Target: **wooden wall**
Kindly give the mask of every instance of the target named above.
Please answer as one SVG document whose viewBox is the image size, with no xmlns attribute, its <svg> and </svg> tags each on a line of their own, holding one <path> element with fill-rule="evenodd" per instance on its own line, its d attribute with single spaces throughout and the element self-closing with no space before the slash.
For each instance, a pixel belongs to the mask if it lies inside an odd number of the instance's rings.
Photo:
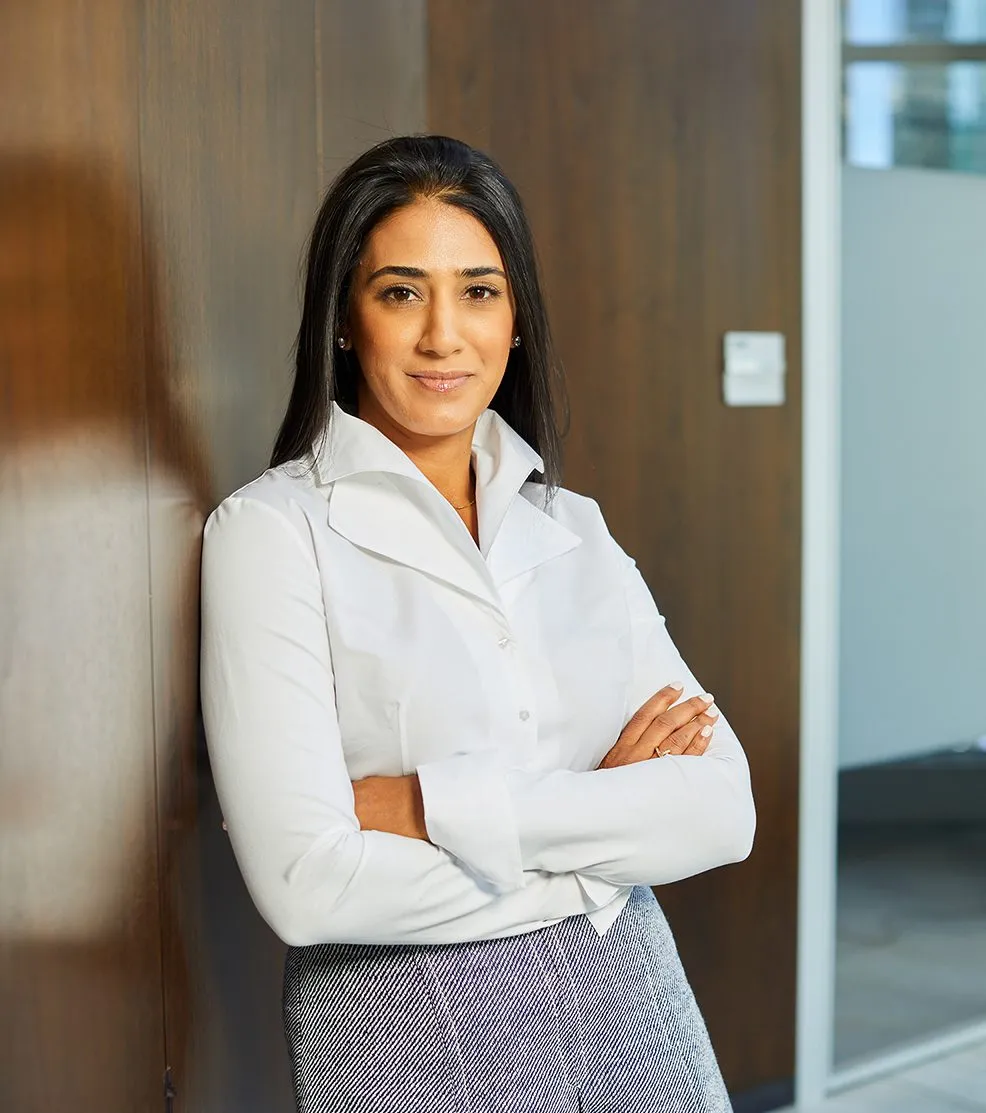
<svg viewBox="0 0 986 1113">
<path fill-rule="evenodd" d="M 144 242 L 140 216 L 137 84 L 140 21 L 130 4 L 79 5 L 49 1 L 0 7 L 0 470 L 0 1106 L 23 1113 L 55 1109 L 160 1110 L 163 1046 L 151 643 L 147 480 L 146 325 L 140 289 Z"/>
<path fill-rule="evenodd" d="M 477 0 L 431 0 L 429 43 L 429 125 L 488 149 L 518 184 L 535 227 L 558 345 L 570 383 L 573 425 L 567 448 L 566 485 L 599 499 L 616 539 L 636 558 L 688 663 L 718 698 L 750 754 L 759 813 L 758 844 L 749 862 L 660 891 L 732 1091 L 751 1095 L 751 1104 L 781 1104 L 794 1071 L 800 564 L 800 14 L 788 0 Z M 778 330 L 788 338 L 788 403 L 780 409 L 726 409 L 721 400 L 721 346 L 726 330 Z"/>
<path fill-rule="evenodd" d="M 0 687 L 0 1104 L 12 1113 L 162 1111 L 164 1067 L 171 1065 L 178 1109 L 203 1113 L 284 1113 L 292 1107 L 280 1016 L 281 947 L 251 908 L 222 832 L 196 729 L 198 550 L 203 517 L 222 496 L 263 470 L 289 390 L 290 350 L 298 319 L 299 259 L 322 187 L 347 160 L 379 137 L 424 128 L 425 0 L 100 0 L 37 0 L 0 6 Z"/>
<path fill-rule="evenodd" d="M 473 0 L 100 0 L 0 4 L 0 818 L 0 1105 L 17 1113 L 162 1110 L 164 1067 L 172 1067 L 178 1111 L 285 1113 L 291 1106 L 279 1011 L 281 947 L 252 910 L 222 833 L 196 727 L 198 543 L 203 517 L 223 495 L 262 470 L 289 388 L 290 349 L 298 317 L 298 259 L 322 188 L 339 168 L 378 137 L 432 127 L 488 147 L 517 181 L 531 209 L 574 406 L 567 483 L 600 499 L 615 534 L 640 563 L 685 654 L 736 723 L 753 760 L 761 827 L 752 861 L 661 893 L 731 1084 L 744 1092 L 789 1078 L 793 1061 L 799 555 L 799 75 L 797 6 L 781 0 Z M 721 333 L 741 328 L 778 329 L 788 335 L 790 402 L 781 410 L 727 411 L 718 399 Z"/>
</svg>

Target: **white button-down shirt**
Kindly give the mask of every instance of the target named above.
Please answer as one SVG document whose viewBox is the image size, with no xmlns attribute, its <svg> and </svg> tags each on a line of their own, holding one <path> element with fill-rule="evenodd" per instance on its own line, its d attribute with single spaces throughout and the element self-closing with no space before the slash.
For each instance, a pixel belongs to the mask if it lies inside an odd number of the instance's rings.
<svg viewBox="0 0 986 1113">
<path fill-rule="evenodd" d="M 202 701 L 213 776 L 235 854 L 256 906 L 279 937 L 295 946 L 323 942 L 453 942 L 523 933 L 584 912 L 601 933 L 617 917 L 633 884 L 664 884 L 747 856 L 752 844 L 754 813 L 746 756 L 724 716 L 705 755 L 653 759 L 614 769 L 596 769 L 634 711 L 663 685 L 680 680 L 686 698 L 703 691 L 679 656 L 637 567 L 610 536 L 596 502 L 561 489 L 546 506 L 544 486 L 527 480 L 542 464 L 536 453 L 492 410 L 480 415 L 473 442 L 480 546 L 454 510 L 405 454 L 375 428 L 333 406 L 328 435 L 311 460 L 272 468 L 222 502 L 205 526 L 202 582 Z M 420 778 L 429 842 L 361 829 L 354 810 L 353 779 L 413 773 Z"/>
</svg>

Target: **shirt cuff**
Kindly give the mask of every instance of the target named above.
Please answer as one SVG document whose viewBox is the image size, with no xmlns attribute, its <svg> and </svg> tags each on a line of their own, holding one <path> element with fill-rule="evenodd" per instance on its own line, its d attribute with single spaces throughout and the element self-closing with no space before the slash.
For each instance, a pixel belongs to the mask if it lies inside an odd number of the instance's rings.
<svg viewBox="0 0 986 1113">
<path fill-rule="evenodd" d="M 416 770 L 423 800 L 426 829 L 431 842 L 447 851 L 463 866 L 496 892 L 503 893 L 523 888 L 524 880 L 519 834 L 505 774 L 496 751 L 488 750 L 457 755 L 422 764 Z"/>
</svg>

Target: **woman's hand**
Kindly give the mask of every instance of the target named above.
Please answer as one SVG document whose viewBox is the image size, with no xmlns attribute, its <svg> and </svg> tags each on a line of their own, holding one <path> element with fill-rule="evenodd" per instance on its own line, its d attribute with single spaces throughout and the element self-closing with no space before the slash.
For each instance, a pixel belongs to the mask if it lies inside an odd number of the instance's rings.
<svg viewBox="0 0 986 1113">
<path fill-rule="evenodd" d="M 396 777 L 372 776 L 353 782 L 356 814 L 362 830 L 374 830 L 427 841 L 423 801 L 417 774 Z"/>
<path fill-rule="evenodd" d="M 679 705 L 673 706 L 683 690 L 681 684 L 671 684 L 662 689 L 641 706 L 626 725 L 617 741 L 600 763 L 599 768 L 613 768 L 668 755 L 702 755 L 707 748 L 712 736 L 712 727 L 719 715 L 710 694 L 691 698 Z"/>
</svg>

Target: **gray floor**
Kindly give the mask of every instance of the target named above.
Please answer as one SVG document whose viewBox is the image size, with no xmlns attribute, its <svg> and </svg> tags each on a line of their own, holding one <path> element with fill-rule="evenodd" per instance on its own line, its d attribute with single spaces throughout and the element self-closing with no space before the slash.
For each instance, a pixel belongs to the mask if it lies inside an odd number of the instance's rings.
<svg viewBox="0 0 986 1113">
<path fill-rule="evenodd" d="M 986 826 L 969 824 L 952 826 L 871 824 L 840 827 L 834 1050 L 836 1065 L 841 1067 L 956 1026 L 986 1019 Z"/>
<path fill-rule="evenodd" d="M 986 1043 L 979 1046 L 866 1085 L 828 1100 L 820 1105 L 804 1108 L 797 1113 L 986 1113 Z"/>
</svg>

